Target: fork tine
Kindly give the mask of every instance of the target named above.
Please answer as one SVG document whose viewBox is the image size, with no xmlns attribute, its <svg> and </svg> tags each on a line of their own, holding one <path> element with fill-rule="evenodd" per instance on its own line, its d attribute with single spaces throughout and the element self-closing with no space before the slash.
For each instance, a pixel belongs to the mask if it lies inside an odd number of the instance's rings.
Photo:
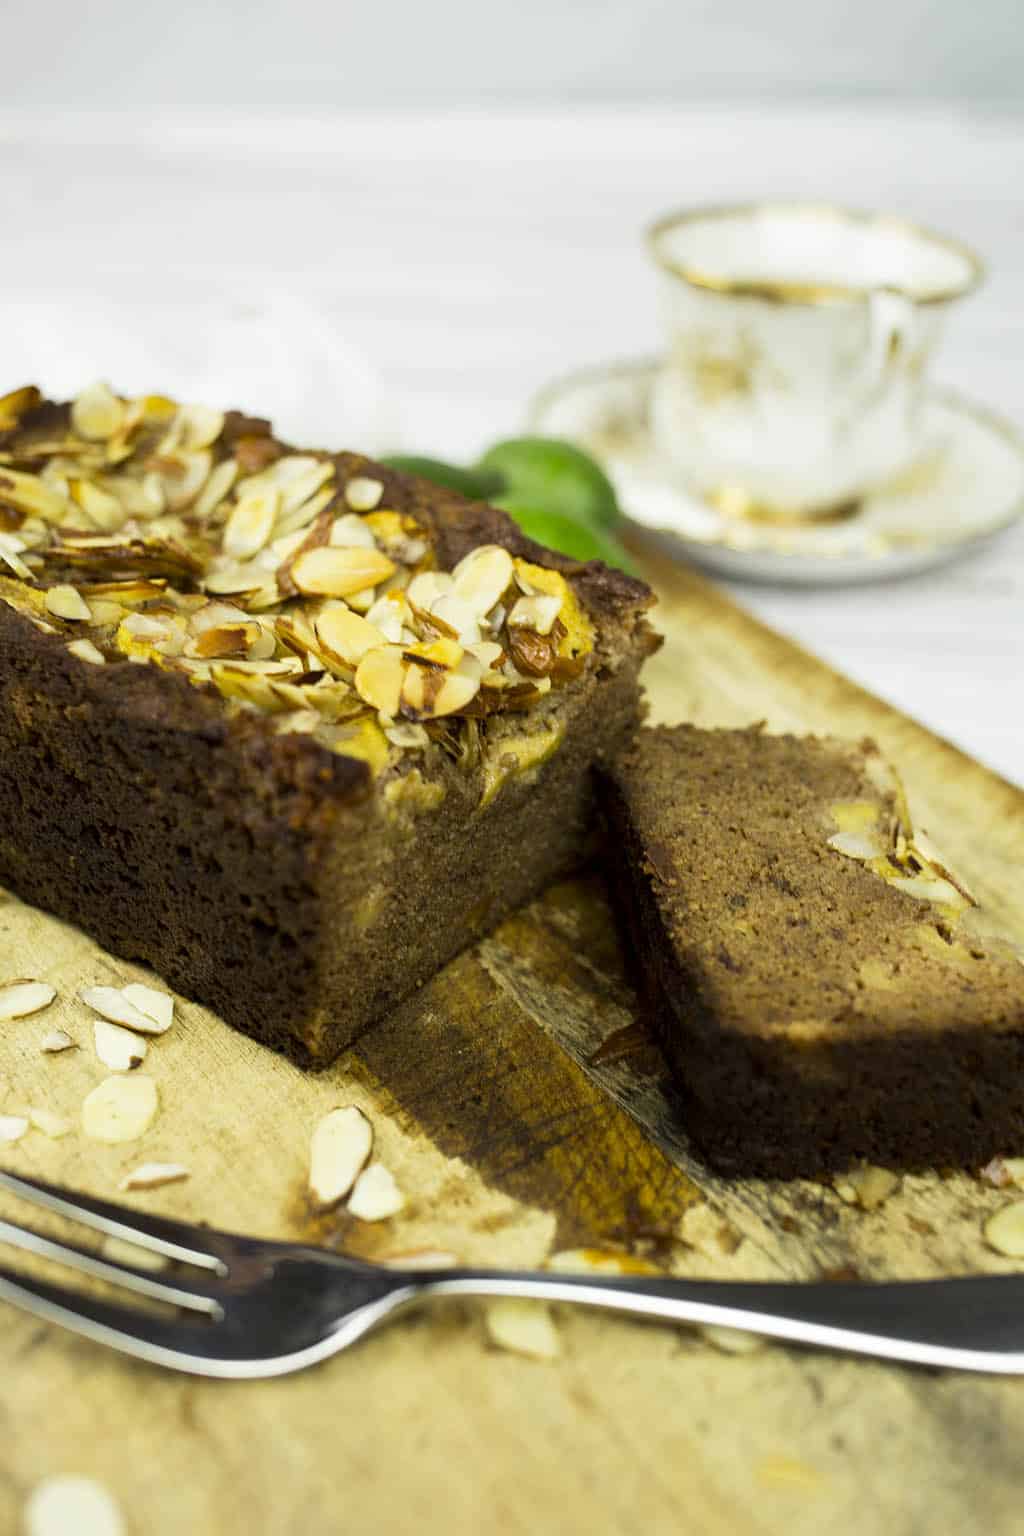
<svg viewBox="0 0 1024 1536">
<path fill-rule="evenodd" d="M 10 1302 L 45 1320 L 148 1361 L 204 1374 L 219 1374 L 216 1359 L 206 1355 L 194 1358 L 195 1343 L 213 1330 L 199 1323 L 171 1322 L 78 1293 L 56 1284 L 20 1274 L 0 1266 L 0 1299 Z"/>
<path fill-rule="evenodd" d="M 27 1229 L 0 1219 L 0 1240 L 42 1257 L 52 1259 L 84 1273 L 110 1281 L 142 1295 L 217 1317 L 222 1316 L 222 1309 L 215 1297 L 200 1289 L 183 1288 L 127 1265 L 89 1252 L 75 1245 L 54 1240 Z"/>
<path fill-rule="evenodd" d="M 107 1235 L 116 1236 L 169 1258 L 189 1263 L 225 1275 L 228 1268 L 220 1257 L 196 1246 L 201 1235 L 228 1237 L 211 1229 L 197 1229 L 184 1223 L 142 1212 L 33 1179 L 0 1171 L 0 1186 L 39 1206 L 89 1226 Z"/>
</svg>

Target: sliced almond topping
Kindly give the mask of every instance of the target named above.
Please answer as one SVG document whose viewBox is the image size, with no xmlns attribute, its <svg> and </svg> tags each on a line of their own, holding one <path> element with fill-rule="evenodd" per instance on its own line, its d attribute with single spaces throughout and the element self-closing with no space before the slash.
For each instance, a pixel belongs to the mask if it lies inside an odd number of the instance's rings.
<svg viewBox="0 0 1024 1536">
<path fill-rule="evenodd" d="M 373 531 L 365 520 L 350 512 L 337 518 L 333 522 L 328 544 L 335 547 L 354 547 L 372 549 L 377 547 Z"/>
<path fill-rule="evenodd" d="M 384 732 L 386 738 L 392 745 L 404 750 L 421 750 L 429 746 L 430 738 L 424 727 L 418 724 L 407 722 L 400 722 L 386 728 Z"/>
<path fill-rule="evenodd" d="M 553 1360 L 561 1355 L 561 1342 L 549 1305 L 544 1302 L 511 1297 L 501 1297 L 487 1303 L 484 1312 L 485 1326 L 491 1342 L 499 1348 L 538 1360 Z"/>
<path fill-rule="evenodd" d="M 856 1203 L 866 1210 L 875 1210 L 898 1188 L 899 1180 L 896 1174 L 887 1169 L 871 1165 L 865 1165 L 848 1172 L 836 1180 L 836 1190 L 847 1203 Z"/>
<path fill-rule="evenodd" d="M 385 595 L 376 601 L 366 614 L 367 620 L 378 628 L 386 641 L 397 644 L 403 640 L 403 631 L 413 617 L 405 593 L 393 592 Z"/>
<path fill-rule="evenodd" d="M 56 1029 L 46 1033 L 40 1042 L 40 1050 L 45 1053 L 59 1053 L 76 1046 L 76 1042 L 63 1030 Z"/>
<path fill-rule="evenodd" d="M 320 1208 L 326 1209 L 335 1205 L 351 1191 L 370 1155 L 373 1139 L 372 1127 L 365 1115 L 356 1106 L 347 1106 L 330 1111 L 318 1121 L 312 1134 L 310 1151 L 309 1188 L 312 1198 Z"/>
<path fill-rule="evenodd" d="M 68 504 L 64 495 L 45 483 L 37 476 L 14 469 L 5 464 L 2 468 L 2 486 L 3 500 L 22 512 L 39 517 L 48 523 L 63 523 L 68 511 Z"/>
<path fill-rule="evenodd" d="M 550 633 L 561 611 L 562 601 L 559 596 L 543 594 L 519 597 L 508 614 L 507 621 L 509 628 L 525 628 L 544 636 Z"/>
<path fill-rule="evenodd" d="M 194 452 L 183 452 L 174 456 L 161 471 L 161 480 L 168 509 L 173 512 L 182 511 L 196 499 L 209 479 L 212 469 L 212 455 L 208 449 L 201 449 Z"/>
<path fill-rule="evenodd" d="M 514 570 L 512 558 L 502 546 L 492 544 L 480 546 L 469 553 L 456 566 L 453 573 L 455 593 L 464 600 L 478 617 L 485 615 L 499 602 L 513 580 Z"/>
<path fill-rule="evenodd" d="M 99 986 L 83 989 L 79 994 L 82 1001 L 105 1019 L 143 1034 L 162 1034 L 169 1026 L 170 1018 L 165 1024 L 161 1019 L 142 1009 L 134 999 L 139 996 L 140 989 L 138 984 L 132 984 L 132 988 L 119 989 L 107 986 Z M 172 1010 L 174 1000 L 168 998 Z M 147 993 L 154 989 L 142 988 Z M 157 992 L 156 996 L 167 996 Z M 127 996 L 130 989 L 133 996 Z"/>
<path fill-rule="evenodd" d="M 1024 1199 L 1003 1207 L 987 1219 L 983 1227 L 983 1234 L 986 1241 L 996 1252 L 1012 1258 L 1024 1258 Z"/>
<path fill-rule="evenodd" d="M 322 645 L 339 657 L 347 666 L 356 667 L 367 652 L 385 645 L 385 637 L 376 626 L 346 607 L 326 607 L 315 621 L 315 631 Z"/>
<path fill-rule="evenodd" d="M 305 467 L 281 483 L 281 514 L 287 514 L 296 510 L 311 499 L 319 489 L 334 477 L 334 465 L 327 460 L 309 460 Z M 278 463 L 288 462 L 283 460 Z"/>
<path fill-rule="evenodd" d="M 16 980 L 0 987 L 0 1021 L 14 1019 L 31 1015 L 49 1006 L 56 997 L 56 989 L 46 983 L 28 980 Z"/>
<path fill-rule="evenodd" d="M 324 546 L 304 551 L 298 556 L 292 567 L 291 575 L 296 587 L 306 594 L 345 597 L 372 588 L 393 574 L 396 565 L 378 550 Z"/>
<path fill-rule="evenodd" d="M 847 857 L 858 861 L 869 862 L 880 857 L 884 857 L 886 851 L 880 839 L 876 839 L 864 834 L 850 831 L 841 831 L 829 837 L 826 843 L 829 847 Z"/>
<path fill-rule="evenodd" d="M 112 1071 L 127 1072 L 139 1067 L 147 1054 L 147 1045 L 145 1039 L 121 1025 L 112 1023 L 99 1017 L 93 1023 L 95 1052 L 99 1060 Z"/>
<path fill-rule="evenodd" d="M 430 719 L 443 717 L 464 710 L 480 690 L 482 670 L 475 658 L 465 655 L 455 669 L 432 674 L 427 668 L 413 665 L 408 668 L 401 692 L 401 707 L 408 713 Z"/>
<path fill-rule="evenodd" d="M 937 878 L 931 879 L 924 876 L 909 876 L 903 877 L 887 878 L 887 883 L 893 887 L 918 900 L 931 902 L 940 905 L 964 906 L 965 900 L 960 891 L 947 880 Z"/>
<path fill-rule="evenodd" d="M 407 669 L 400 646 L 385 645 L 366 652 L 360 662 L 354 679 L 357 692 L 362 699 L 380 712 L 393 717 L 398 713 L 402 694 L 402 687 Z"/>
<path fill-rule="evenodd" d="M 140 1073 L 118 1075 L 106 1078 L 86 1097 L 82 1106 L 82 1130 L 91 1139 L 111 1144 L 136 1140 L 143 1134 L 152 1122 L 158 1110 L 158 1092 L 153 1079 Z"/>
<path fill-rule="evenodd" d="M 175 422 L 180 446 L 188 451 L 192 451 L 210 447 L 221 434 L 224 424 L 224 412 L 200 404 L 179 406 Z"/>
<path fill-rule="evenodd" d="M 90 1478 L 75 1476 L 53 1476 L 37 1484 L 26 1501 L 23 1515 L 25 1536 L 125 1536 L 125 1527 L 118 1505 L 105 1487 Z"/>
<path fill-rule="evenodd" d="M 31 1126 L 52 1139 L 61 1139 L 72 1130 L 72 1122 L 60 1115 L 46 1108 L 41 1107 L 28 1109 L 28 1116 Z"/>
<path fill-rule="evenodd" d="M 348 482 L 345 488 L 345 501 L 355 512 L 369 512 L 379 505 L 383 492 L 383 485 L 379 480 L 358 476 Z"/>
<path fill-rule="evenodd" d="M 360 1173 L 347 1203 L 347 1212 L 363 1221 L 378 1221 L 390 1218 L 403 1209 L 405 1201 L 390 1171 L 380 1163 L 373 1163 Z"/>
<path fill-rule="evenodd" d="M 59 619 L 91 619 L 92 615 L 89 606 L 76 587 L 51 587 L 46 594 L 46 610 Z"/>
<path fill-rule="evenodd" d="M 222 547 L 226 554 L 238 560 L 246 560 L 258 553 L 268 541 L 280 506 L 281 494 L 275 487 L 242 498 L 233 509 L 224 528 Z"/>
<path fill-rule="evenodd" d="M 449 573 L 436 571 L 426 571 L 416 575 L 409 584 L 406 594 L 410 602 L 429 611 L 437 598 L 454 590 L 454 579 Z"/>
<path fill-rule="evenodd" d="M 465 645 L 475 644 L 482 638 L 478 618 L 470 604 L 455 592 L 442 593 L 431 602 L 428 612 L 430 617 L 437 619 L 451 628 L 459 640 Z"/>
<path fill-rule="evenodd" d="M 81 660 L 96 665 L 105 665 L 105 658 L 93 642 L 87 639 L 79 639 L 67 643 L 66 650 Z"/>
<path fill-rule="evenodd" d="M 140 1165 L 126 1175 L 119 1183 L 119 1188 L 124 1191 L 156 1188 L 171 1183 L 180 1181 L 189 1177 L 189 1170 L 182 1165 L 173 1163 L 148 1162 Z"/>
<path fill-rule="evenodd" d="M 74 400 L 71 409 L 71 422 L 76 433 L 81 437 L 91 441 L 103 441 L 113 436 L 120 428 L 124 419 L 126 407 L 105 382 L 99 381 L 85 388 Z"/>
<path fill-rule="evenodd" d="M 27 1117 L 8 1115 L 0 1115 L 0 1142 L 11 1143 L 20 1140 L 29 1128 L 29 1121 Z"/>
<path fill-rule="evenodd" d="M 215 466 L 202 490 L 196 500 L 193 510 L 198 518 L 207 519 L 218 508 L 233 487 L 238 475 L 238 463 L 234 458 L 224 460 Z"/>
<path fill-rule="evenodd" d="M 68 484 L 72 497 L 95 525 L 105 532 L 112 532 L 120 529 L 124 521 L 124 511 L 118 498 L 89 481 L 82 479 L 74 479 Z"/>
</svg>

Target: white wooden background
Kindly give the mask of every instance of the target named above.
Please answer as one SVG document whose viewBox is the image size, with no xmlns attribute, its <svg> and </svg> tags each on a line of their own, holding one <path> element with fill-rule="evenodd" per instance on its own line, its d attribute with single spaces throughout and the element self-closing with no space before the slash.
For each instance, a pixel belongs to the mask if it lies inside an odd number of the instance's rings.
<svg viewBox="0 0 1024 1536">
<path fill-rule="evenodd" d="M 154 370 L 183 321 L 182 294 L 199 294 L 203 332 L 231 289 L 257 295 L 292 295 L 313 308 L 324 349 L 357 348 L 381 382 L 379 390 L 350 366 L 340 370 L 330 418 L 339 438 L 356 431 L 369 447 L 405 446 L 457 458 L 520 426 L 530 394 L 551 376 L 602 359 L 651 353 L 659 344 L 653 282 L 638 236 L 648 218 L 673 205 L 709 199 L 770 196 L 833 198 L 903 211 L 967 238 L 988 259 L 992 275 L 984 290 L 955 313 L 936 375 L 944 383 L 992 404 L 1024 425 L 1024 119 L 947 106 L 789 108 L 744 106 L 313 117 L 167 112 L 126 115 L 11 114 L 0 115 L 0 189 L 6 232 L 0 251 L 0 331 L 9 335 L 3 373 L 23 366 L 25 335 L 16 336 L 17 316 L 52 298 L 58 317 L 110 294 L 126 298 L 128 338 L 111 335 L 110 356 L 121 356 L 126 338 L 145 348 L 152 326 Z M 898 584 L 812 592 L 745 586 L 736 594 L 760 615 L 1015 780 L 1024 780 L 1024 689 L 1020 683 L 1024 601 L 1024 526 L 986 552 L 946 570 Z M 37 356 L 41 384 L 58 375 L 75 326 L 51 326 Z M 289 365 L 268 347 L 247 366 L 246 380 Z"/>
</svg>

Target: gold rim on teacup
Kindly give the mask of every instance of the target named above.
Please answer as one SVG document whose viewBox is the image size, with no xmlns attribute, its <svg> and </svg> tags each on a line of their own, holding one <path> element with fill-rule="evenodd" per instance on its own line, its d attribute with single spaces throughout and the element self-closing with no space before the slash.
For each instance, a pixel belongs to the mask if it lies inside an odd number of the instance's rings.
<svg viewBox="0 0 1024 1536">
<path fill-rule="evenodd" d="M 825 203 L 757 202 L 699 205 L 662 215 L 646 229 L 646 242 L 651 255 L 662 269 L 693 286 L 732 297 L 747 297 L 780 304 L 817 305 L 863 302 L 880 289 L 903 294 L 919 305 L 940 305 L 965 296 L 977 288 L 987 274 L 984 262 L 967 244 L 900 216 Z M 933 292 L 915 293 L 898 283 L 873 286 L 794 281 L 779 279 L 739 279 L 726 277 L 690 264 L 673 260 L 663 248 L 666 237 L 682 225 L 719 218 L 751 217 L 761 215 L 777 215 L 871 226 L 939 246 L 965 263 L 965 277 Z"/>
</svg>

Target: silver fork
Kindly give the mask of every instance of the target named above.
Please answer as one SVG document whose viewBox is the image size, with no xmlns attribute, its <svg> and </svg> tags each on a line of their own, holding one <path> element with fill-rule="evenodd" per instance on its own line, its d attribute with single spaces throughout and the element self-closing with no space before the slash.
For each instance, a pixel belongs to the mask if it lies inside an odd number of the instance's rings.
<svg viewBox="0 0 1024 1536">
<path fill-rule="evenodd" d="M 191 1268 L 193 1273 L 153 1273 L 0 1220 L 0 1240 L 182 1310 L 181 1317 L 160 1316 L 0 1267 L 0 1297 L 36 1315 L 144 1360 L 200 1376 L 255 1379 L 289 1373 L 325 1359 L 414 1304 L 439 1296 L 514 1297 L 576 1303 L 676 1323 L 722 1325 L 793 1342 L 907 1362 L 985 1372 L 1024 1374 L 1024 1276 L 1006 1275 L 909 1282 L 737 1282 L 448 1268 L 412 1272 L 383 1268 L 302 1244 L 262 1241 L 160 1217 L 0 1171 L 0 1187 L 52 1212 Z"/>
</svg>

